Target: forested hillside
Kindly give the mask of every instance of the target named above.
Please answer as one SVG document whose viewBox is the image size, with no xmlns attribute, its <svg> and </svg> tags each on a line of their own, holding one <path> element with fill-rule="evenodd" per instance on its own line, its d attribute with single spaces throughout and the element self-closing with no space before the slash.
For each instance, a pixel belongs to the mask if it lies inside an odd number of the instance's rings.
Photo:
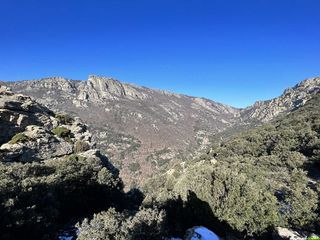
<svg viewBox="0 0 320 240">
<path fill-rule="evenodd" d="M 161 203 L 181 198 L 186 204 L 191 201 L 201 201 L 203 206 L 198 205 L 192 209 L 200 214 L 206 208 L 210 209 L 210 217 L 193 222 L 192 224 L 204 224 L 218 232 L 222 230 L 217 223 L 223 226 L 224 230 L 230 229 L 240 236 L 262 236 L 271 232 L 275 227 L 280 226 L 303 230 L 312 231 L 319 228 L 319 206 L 320 120 L 320 95 L 317 95 L 304 106 L 295 110 L 291 113 L 271 123 L 237 135 L 228 140 L 213 147 L 206 156 L 191 165 L 180 164 L 162 176 L 157 176 L 145 185 L 145 189 L 148 194 L 147 201 L 153 201 Z"/>
</svg>

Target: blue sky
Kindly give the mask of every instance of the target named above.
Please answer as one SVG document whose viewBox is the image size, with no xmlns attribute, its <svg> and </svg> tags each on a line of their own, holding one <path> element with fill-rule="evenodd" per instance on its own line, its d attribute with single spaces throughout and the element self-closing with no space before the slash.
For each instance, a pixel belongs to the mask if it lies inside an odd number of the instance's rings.
<svg viewBox="0 0 320 240">
<path fill-rule="evenodd" d="M 158 88 L 196 96 L 201 96 L 238 107 L 244 107 L 260 99 L 266 99 L 277 96 L 285 89 L 308 77 L 320 76 L 320 0 L 152 0 L 0 0 L 0 80 L 34 79 L 49 76 L 62 76 L 74 79 L 86 79 L 89 74 L 112 76 L 120 80 L 154 88 Z"/>
</svg>

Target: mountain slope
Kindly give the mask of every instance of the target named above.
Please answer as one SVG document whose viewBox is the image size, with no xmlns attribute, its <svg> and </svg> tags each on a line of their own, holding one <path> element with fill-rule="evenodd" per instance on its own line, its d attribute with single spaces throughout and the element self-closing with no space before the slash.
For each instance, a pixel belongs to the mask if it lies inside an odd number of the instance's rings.
<svg viewBox="0 0 320 240">
<path fill-rule="evenodd" d="M 320 91 L 320 78 L 311 78 L 303 81 L 292 88 L 286 89 L 282 95 L 278 97 L 271 100 L 265 101 L 257 101 L 254 105 L 242 110 L 241 114 L 243 121 L 250 120 L 255 120 L 260 121 L 264 123 L 269 121 L 273 119 L 282 113 L 286 113 L 299 107 L 304 105 L 310 98 Z"/>
<path fill-rule="evenodd" d="M 8 240 L 21 239 L 57 239 L 57 231 L 70 222 L 83 216 L 91 215 L 95 212 L 103 210 L 111 206 L 121 206 L 125 198 L 123 190 L 123 184 L 116 169 L 110 163 L 107 158 L 96 149 L 86 126 L 77 119 L 69 118 L 65 116 L 56 114 L 27 96 L 13 93 L 7 89 L 0 88 L 0 200 L 0 239 Z"/>
<path fill-rule="evenodd" d="M 270 230 L 278 226 L 295 228 L 299 230 L 314 231 L 319 228 L 320 190 L 320 100 L 320 94 L 313 96 L 304 106 L 298 108 L 287 115 L 281 117 L 277 120 L 246 132 L 236 135 L 212 148 L 205 159 L 178 165 L 164 174 L 155 177 L 145 184 L 145 191 L 149 200 L 165 203 L 173 199 L 182 198 L 185 202 L 190 198 L 195 198 L 206 204 L 196 206 L 194 211 L 199 212 L 206 211 L 201 208 L 209 205 L 207 212 L 212 212 L 212 218 L 206 222 L 207 226 L 216 231 L 220 231 L 219 226 L 215 228 L 216 217 L 223 225 L 225 230 L 230 228 L 241 236 L 256 236 L 260 237 L 264 234 L 271 234 Z M 265 239 L 271 239 L 270 235 Z"/>
<path fill-rule="evenodd" d="M 209 143 L 207 137 L 213 133 L 219 132 L 232 125 L 239 114 L 239 110 L 209 100 L 155 90 L 123 83 L 113 79 L 94 76 L 90 76 L 88 81 L 75 81 L 62 78 L 49 78 L 40 80 L 11 83 L 7 83 L 15 92 L 19 92 L 33 96 L 41 103 L 53 109 L 77 115 L 91 127 L 95 140 L 103 150 L 107 153 L 117 166 L 122 169 L 122 176 L 126 182 L 132 182 L 136 178 L 144 178 L 166 165 L 173 159 L 190 159 L 193 153 L 201 148 L 205 148 Z"/>
<path fill-rule="evenodd" d="M 121 174 L 125 182 L 134 185 L 156 172 L 162 171 L 177 163 L 198 155 L 219 139 L 238 131 L 267 122 L 302 105 L 315 94 L 319 92 L 320 78 L 314 78 L 306 80 L 293 88 L 287 90 L 279 97 L 269 101 L 258 102 L 252 106 L 244 109 L 237 109 L 205 99 L 170 93 L 165 91 L 155 90 L 124 83 L 114 79 L 89 75 L 88 81 L 77 81 L 58 77 L 10 83 L 9 82 L 1 83 L 10 87 L 14 91 L 33 96 L 41 103 L 58 111 L 66 112 L 72 115 L 77 115 L 89 125 L 94 138 L 98 145 L 112 160 L 121 170 Z"/>
<path fill-rule="evenodd" d="M 181 236 L 187 228 L 200 225 L 208 227 L 221 236 L 238 235 L 240 239 L 251 236 L 260 239 L 264 236 L 271 239 L 271 230 L 278 226 L 294 228 L 299 230 L 314 231 L 319 228 L 319 199 L 320 99 L 318 93 L 318 79 L 308 80 L 308 87 L 294 87 L 290 98 L 280 97 L 288 102 L 292 98 L 292 104 L 288 104 L 280 111 L 275 107 L 272 121 L 268 124 L 239 134 L 213 147 L 203 158 L 171 163 L 173 167 L 164 173 L 155 175 L 144 186 L 146 198 L 141 205 L 142 195 L 137 190 L 124 193 L 122 181 L 118 176 L 118 172 L 99 151 L 94 148 L 95 144 L 86 126 L 76 118 L 72 118 L 67 115 L 56 114 L 29 97 L 11 92 L 5 87 L 0 87 L 0 119 L 1 123 L 0 148 L 0 239 L 19 239 L 23 237 L 39 239 L 56 238 L 57 231 L 71 222 L 80 221 L 78 225 L 81 239 L 95 238 L 144 239 L 160 239 L 164 236 Z M 97 98 L 102 104 L 96 103 L 100 110 L 104 105 L 104 101 L 129 101 L 121 106 L 149 98 L 144 94 L 139 96 L 126 92 L 129 87 L 140 89 L 131 85 L 127 87 L 106 87 Z M 244 110 L 236 110 L 236 114 L 226 129 L 260 124 L 263 119 L 250 118 L 243 122 Z M 71 97 L 69 91 L 73 92 L 81 81 L 71 81 L 62 88 L 70 89 L 65 91 L 42 89 L 36 93 L 46 90 Z M 111 145 L 116 136 L 129 138 L 118 132 L 108 132 L 107 138 Z M 51 89 L 62 87 L 61 83 L 54 85 L 52 79 L 34 82 L 49 85 Z M 310 101 L 295 104 L 296 96 Z M 91 220 L 83 219 L 99 211 Z M 91 99 L 88 107 L 95 105 Z M 122 84 L 114 80 L 110 80 L 115 84 Z M 21 82 L 27 86 L 30 82 Z M 111 90 L 110 94 L 104 92 Z"/>
</svg>

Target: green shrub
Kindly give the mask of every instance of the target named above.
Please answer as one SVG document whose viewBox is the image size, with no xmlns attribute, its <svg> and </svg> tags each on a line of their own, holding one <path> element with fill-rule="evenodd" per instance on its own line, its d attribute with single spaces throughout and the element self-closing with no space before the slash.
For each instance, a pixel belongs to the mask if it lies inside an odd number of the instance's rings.
<svg viewBox="0 0 320 240">
<path fill-rule="evenodd" d="M 74 120 L 73 118 L 66 114 L 58 114 L 54 117 L 59 120 L 61 124 L 71 124 Z"/>
<path fill-rule="evenodd" d="M 126 211 L 121 213 L 116 211 L 114 208 L 110 208 L 108 211 L 104 212 L 94 215 L 94 217 L 91 221 L 85 220 L 80 224 L 77 225 L 80 227 L 80 233 L 78 237 L 79 240 L 96 239 L 115 240 L 113 239 L 122 240 L 153 240 L 162 239 L 165 233 L 164 228 L 165 212 L 154 208 L 143 208 L 136 212 L 131 213 Z"/>
<path fill-rule="evenodd" d="M 155 177 L 146 182 L 147 199 L 157 199 L 161 201 L 169 199 L 174 195 L 178 195 L 186 201 L 185 196 L 192 191 L 199 199 L 207 204 L 215 217 L 234 231 L 243 236 L 255 236 L 260 237 L 276 226 L 280 226 L 309 231 L 319 228 L 320 193 L 316 186 L 320 168 L 320 133 L 319 129 L 320 109 L 320 93 L 303 106 L 271 123 L 244 132 L 234 136 L 214 147 L 208 153 L 208 157 L 202 156 L 203 162 L 190 161 L 189 165 L 174 178 L 169 174 Z M 209 161 L 213 158 L 217 160 L 215 165 Z"/>
<path fill-rule="evenodd" d="M 29 141 L 29 139 L 25 134 L 21 133 L 17 133 L 17 134 L 13 136 L 11 140 L 10 139 L 9 144 L 23 143 Z"/>
<path fill-rule="evenodd" d="M 66 140 L 70 140 L 71 136 L 71 131 L 68 129 L 64 127 L 57 127 L 53 129 L 52 132 L 53 133 L 59 137 L 64 139 Z"/>
<path fill-rule="evenodd" d="M 0 239 L 55 239 L 56 230 L 63 228 L 67 223 L 73 219 L 98 212 L 113 206 L 120 207 L 124 198 L 122 181 L 115 174 L 103 166 L 100 159 L 88 159 L 74 155 L 64 159 L 52 160 L 48 160 L 43 163 L 26 163 L 28 164 L 14 163 L 8 165 L 0 163 Z"/>
</svg>

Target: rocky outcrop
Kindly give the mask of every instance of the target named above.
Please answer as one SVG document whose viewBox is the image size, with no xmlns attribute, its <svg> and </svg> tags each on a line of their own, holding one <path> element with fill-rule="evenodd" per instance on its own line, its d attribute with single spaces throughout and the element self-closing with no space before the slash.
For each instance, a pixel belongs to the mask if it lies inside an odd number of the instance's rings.
<svg viewBox="0 0 320 240">
<path fill-rule="evenodd" d="M 102 100 L 107 99 L 111 99 L 115 100 L 121 98 L 125 98 L 133 100 L 138 99 L 142 100 L 148 97 L 148 95 L 140 91 L 139 92 L 139 88 L 129 84 L 124 84 L 117 80 L 112 78 L 101 77 L 93 75 L 90 75 L 88 79 L 87 84 L 83 86 L 83 88 L 80 87 L 79 92 L 79 100 L 90 100 L 98 102 L 104 101 Z M 91 94 L 95 92 L 97 94 Z"/>
<path fill-rule="evenodd" d="M 10 93 L 11 91 L 11 89 L 9 87 L 0 85 L 0 92 L 3 93 Z"/>
<path fill-rule="evenodd" d="M 24 162 L 41 161 L 57 157 L 69 155 L 76 152 L 83 151 L 93 148 L 94 144 L 91 141 L 91 135 L 88 131 L 86 126 L 77 118 L 73 119 L 65 115 L 54 114 L 52 111 L 36 102 L 30 97 L 19 94 L 15 94 L 7 89 L 2 88 L 0 92 L 0 161 L 5 162 Z"/>
<path fill-rule="evenodd" d="M 320 77 L 307 79 L 298 84 L 292 88 L 286 89 L 281 96 L 268 101 L 261 101 L 257 102 L 252 106 L 245 109 L 241 112 L 241 114 L 243 121 L 251 121 L 255 120 L 263 122 L 267 122 L 273 119 L 279 115 L 279 114 L 286 113 L 290 111 L 303 105 L 317 93 L 320 92 Z"/>
<path fill-rule="evenodd" d="M 25 131 L 21 132 L 21 136 L 24 136 L 26 140 L 22 141 L 12 142 L 11 141 L 5 144 L 1 145 L 0 150 L 1 151 L 2 161 L 9 162 L 17 161 L 22 162 L 27 162 L 44 160 L 56 157 L 64 156 L 73 153 L 73 144 L 62 139 L 59 139 L 50 132 L 42 127 L 31 125 L 26 127 Z"/>
<path fill-rule="evenodd" d="M 29 97 L 19 94 L 15 94 L 10 91 L 6 90 L 7 91 L 0 91 L 0 144 L 6 142 L 13 137 L 13 135 L 24 130 L 27 126 L 33 124 L 45 127 L 52 127 L 50 118 L 53 116 L 53 113 L 48 109 L 44 107 L 37 103 Z"/>
</svg>

